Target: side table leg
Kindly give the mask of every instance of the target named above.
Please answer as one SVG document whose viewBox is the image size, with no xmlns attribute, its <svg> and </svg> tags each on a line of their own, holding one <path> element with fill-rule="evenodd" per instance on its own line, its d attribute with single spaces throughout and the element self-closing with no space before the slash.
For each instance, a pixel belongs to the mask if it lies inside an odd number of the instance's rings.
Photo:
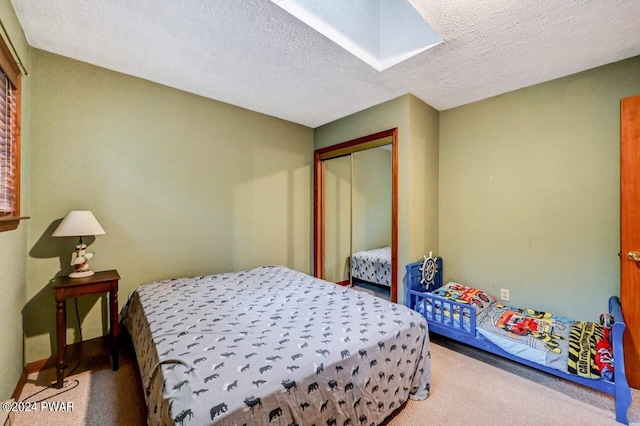
<svg viewBox="0 0 640 426">
<path fill-rule="evenodd" d="M 66 343 L 66 300 L 57 300 L 57 307 L 56 323 L 57 327 L 57 380 L 56 387 L 62 389 L 64 377 L 64 367 Z"/>
<path fill-rule="evenodd" d="M 113 364 L 113 371 L 117 371 L 119 367 L 119 351 L 117 339 L 118 335 L 118 300 L 117 289 L 112 289 L 110 292 L 110 300 L 111 304 L 110 308 L 111 324 L 111 348 Z"/>
</svg>

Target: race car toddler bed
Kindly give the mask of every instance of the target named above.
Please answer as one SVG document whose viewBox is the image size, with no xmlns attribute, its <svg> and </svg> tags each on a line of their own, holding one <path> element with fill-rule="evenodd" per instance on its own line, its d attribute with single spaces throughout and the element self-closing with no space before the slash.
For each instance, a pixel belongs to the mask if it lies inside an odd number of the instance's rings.
<svg viewBox="0 0 640 426">
<path fill-rule="evenodd" d="M 625 373 L 622 339 L 626 327 L 618 297 L 611 297 L 609 301 L 609 316 L 604 315 L 605 324 L 575 321 L 545 312 L 507 306 L 499 303 L 488 293 L 454 282 L 442 285 L 442 259 L 429 257 L 423 262 L 418 262 L 407 265 L 407 282 L 406 305 L 425 316 L 431 331 L 557 376 L 615 396 L 616 412 L 616 421 L 628 425 L 627 412 L 631 402 L 631 394 Z"/>
</svg>

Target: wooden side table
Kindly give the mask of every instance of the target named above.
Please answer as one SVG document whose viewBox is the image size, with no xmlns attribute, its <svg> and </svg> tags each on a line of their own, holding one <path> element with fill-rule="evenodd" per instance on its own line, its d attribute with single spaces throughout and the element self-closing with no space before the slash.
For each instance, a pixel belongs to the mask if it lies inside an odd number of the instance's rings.
<svg viewBox="0 0 640 426">
<path fill-rule="evenodd" d="M 116 270 L 96 272 L 96 273 L 90 277 L 72 279 L 67 276 L 57 278 L 52 288 L 55 292 L 55 296 L 57 307 L 57 380 L 56 387 L 60 389 L 63 385 L 65 356 L 66 348 L 66 299 L 86 295 L 104 293 L 109 293 L 110 307 L 111 339 L 111 353 L 113 361 L 113 372 L 119 369 L 117 341 L 118 327 L 118 284 L 120 277 Z"/>
</svg>

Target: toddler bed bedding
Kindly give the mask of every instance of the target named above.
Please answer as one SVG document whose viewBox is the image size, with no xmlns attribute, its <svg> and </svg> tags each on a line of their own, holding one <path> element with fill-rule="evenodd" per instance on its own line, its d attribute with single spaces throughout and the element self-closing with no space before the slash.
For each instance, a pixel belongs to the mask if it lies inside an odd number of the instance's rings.
<svg viewBox="0 0 640 426">
<path fill-rule="evenodd" d="M 407 266 L 407 284 L 406 304 L 427 318 L 430 331 L 438 333 L 524 364 L 616 396 L 616 419 L 622 423 L 627 423 L 626 412 L 632 400 L 625 374 L 622 336 L 625 326 L 618 298 L 612 297 L 609 302 L 610 314 L 604 316 L 606 325 L 590 322 L 575 321 L 548 313 L 529 309 L 506 306 L 497 302 L 492 296 L 482 291 L 454 282 L 442 286 L 442 258 L 430 259 L 431 270 L 437 270 L 436 274 L 426 274 L 427 267 L 418 262 Z"/>
<path fill-rule="evenodd" d="M 441 299 L 423 299 L 416 304 L 415 309 L 427 318 L 432 317 L 439 323 L 450 321 L 453 327 L 469 332 L 471 328 L 470 318 L 474 311 L 476 320 L 476 338 L 482 338 L 506 351 L 523 359 L 568 373 L 576 374 L 588 378 L 606 377 L 609 381 L 613 376 L 613 357 L 607 329 L 596 323 L 574 321 L 545 312 L 507 306 L 496 302 L 495 298 L 487 293 L 455 282 L 451 282 L 435 290 L 430 294 L 460 303 L 452 306 L 443 303 Z M 474 310 L 462 308 L 459 304 L 473 306 Z"/>
<path fill-rule="evenodd" d="M 613 376 L 613 363 L 612 350 L 608 337 L 608 330 L 601 325 L 591 322 L 579 322 L 544 312 L 507 306 L 497 303 L 494 297 L 482 291 L 455 282 L 451 282 L 431 293 L 436 296 L 474 307 L 476 319 L 476 338 L 483 338 L 510 353 L 524 359 L 569 373 L 589 378 L 605 377 L 610 380 Z M 445 322 L 453 312 L 452 324 L 454 328 L 461 328 L 467 332 L 471 330 L 471 309 L 460 309 L 460 305 L 444 306 L 440 299 L 422 299 L 414 309 L 428 318 L 432 315 L 437 322 Z"/>
<path fill-rule="evenodd" d="M 361 251 L 352 254 L 351 271 L 352 277 L 373 283 L 387 286 L 391 286 L 391 247 L 384 247 L 371 250 Z"/>
<path fill-rule="evenodd" d="M 408 399 L 425 399 L 430 390 L 430 355 L 426 321 L 418 313 L 401 306 L 282 267 L 265 266 L 246 271 L 208 276 L 159 281 L 140 286 L 130 296 L 123 309 L 122 319 L 134 343 L 147 403 L 149 424 L 205 425 L 314 424 L 330 425 L 379 423 Z"/>
</svg>

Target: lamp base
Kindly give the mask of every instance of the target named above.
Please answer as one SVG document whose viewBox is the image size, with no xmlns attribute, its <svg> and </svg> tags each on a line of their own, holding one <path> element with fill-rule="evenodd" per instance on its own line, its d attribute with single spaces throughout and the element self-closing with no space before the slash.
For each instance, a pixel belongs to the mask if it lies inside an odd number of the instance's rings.
<svg viewBox="0 0 640 426">
<path fill-rule="evenodd" d="M 94 275 L 94 271 L 90 270 L 89 271 L 77 272 L 73 272 L 69 274 L 69 278 L 83 278 L 88 277 Z"/>
</svg>

